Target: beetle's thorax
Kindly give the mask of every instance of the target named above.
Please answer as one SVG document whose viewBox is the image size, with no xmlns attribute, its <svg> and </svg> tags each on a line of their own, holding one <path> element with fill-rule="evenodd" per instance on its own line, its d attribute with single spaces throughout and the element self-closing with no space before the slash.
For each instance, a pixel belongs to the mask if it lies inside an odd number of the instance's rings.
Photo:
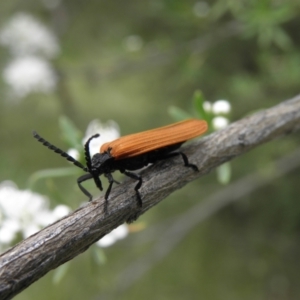
<svg viewBox="0 0 300 300">
<path fill-rule="evenodd" d="M 109 152 L 105 152 L 101 153 L 97 153 L 93 156 L 91 161 L 92 167 L 92 171 L 98 173 L 99 175 L 104 173 L 109 173 L 113 171 L 111 167 L 111 164 L 114 159 L 110 154 Z"/>
</svg>

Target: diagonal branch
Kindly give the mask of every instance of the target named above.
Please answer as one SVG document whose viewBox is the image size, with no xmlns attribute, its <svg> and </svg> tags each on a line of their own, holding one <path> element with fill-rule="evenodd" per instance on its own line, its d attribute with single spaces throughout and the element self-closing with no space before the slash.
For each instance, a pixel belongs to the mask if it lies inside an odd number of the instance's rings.
<svg viewBox="0 0 300 300">
<path fill-rule="evenodd" d="M 261 111 L 234 123 L 222 130 L 208 136 L 184 148 L 190 162 L 196 164 L 200 171 L 198 172 L 182 167 L 182 161 L 178 158 L 166 160 L 156 164 L 142 171 L 143 183 L 141 194 L 143 201 L 143 208 L 139 209 L 136 203 L 135 193 L 133 187 L 135 183 L 131 179 L 114 188 L 110 197 L 107 216 L 103 214 L 103 207 L 104 201 L 103 197 L 91 202 L 64 218 L 23 241 L 0 256 L 0 299 L 9 299 L 24 289 L 50 271 L 88 249 L 91 245 L 113 229 L 126 221 L 131 221 L 155 205 L 171 193 L 193 180 L 206 174 L 224 162 L 244 153 L 257 146 L 278 137 L 283 136 L 300 129 L 300 94 L 294 98 L 266 110 Z"/>
</svg>

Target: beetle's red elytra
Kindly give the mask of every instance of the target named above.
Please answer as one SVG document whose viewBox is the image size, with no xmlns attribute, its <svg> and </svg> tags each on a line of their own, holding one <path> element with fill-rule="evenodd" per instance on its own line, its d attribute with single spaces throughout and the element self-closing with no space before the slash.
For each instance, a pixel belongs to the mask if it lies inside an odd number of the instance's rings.
<svg viewBox="0 0 300 300">
<path fill-rule="evenodd" d="M 125 158 L 132 157 L 165 147 L 184 142 L 200 135 L 207 131 L 207 124 L 205 121 L 196 119 L 190 119 L 169 125 L 150 130 L 128 135 L 102 145 L 100 149 L 100 153 L 104 153 L 111 147 L 110 154 L 117 160 Z"/>
<path fill-rule="evenodd" d="M 87 173 L 76 179 L 80 190 L 92 201 L 92 195 L 83 187 L 81 183 L 89 179 L 94 179 L 95 184 L 101 191 L 103 190 L 101 181 L 99 177 L 103 174 L 109 180 L 109 186 L 105 194 L 105 201 L 104 210 L 107 211 L 108 199 L 113 183 L 119 183 L 113 179 L 112 173 L 117 170 L 138 181 L 134 189 L 136 193 L 138 206 L 142 206 L 142 200 L 139 191 L 142 185 L 142 177 L 136 173 L 130 172 L 139 169 L 157 161 L 180 155 L 184 162 L 184 166 L 189 167 L 196 171 L 198 170 L 197 166 L 189 163 L 187 156 L 182 151 L 176 151 L 184 142 L 201 135 L 207 131 L 208 127 L 207 122 L 203 120 L 193 119 L 188 119 L 177 123 L 138 133 L 128 135 L 102 145 L 99 152 L 91 157 L 89 150 L 90 141 L 95 138 L 99 137 L 99 134 L 94 135 L 88 139 L 84 147 L 86 162 L 86 167 L 65 152 L 50 143 L 44 139 L 34 131 L 33 135 L 37 140 L 50 149 L 64 157 L 78 167 Z"/>
</svg>

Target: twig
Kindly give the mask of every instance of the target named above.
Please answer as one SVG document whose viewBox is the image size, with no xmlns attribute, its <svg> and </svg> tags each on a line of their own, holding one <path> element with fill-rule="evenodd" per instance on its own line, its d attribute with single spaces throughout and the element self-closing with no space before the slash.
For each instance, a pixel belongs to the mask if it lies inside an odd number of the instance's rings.
<svg viewBox="0 0 300 300">
<path fill-rule="evenodd" d="M 269 109 L 259 112 L 234 123 L 222 130 L 208 136 L 184 148 L 184 152 L 188 155 L 190 161 L 198 166 L 199 172 L 182 167 L 182 161 L 177 158 L 166 160 L 150 167 L 141 172 L 144 181 L 141 191 L 143 202 L 143 209 L 138 208 L 133 187 L 135 183 L 129 180 L 113 189 L 109 202 L 108 215 L 103 215 L 103 197 L 89 203 L 84 207 L 80 208 L 68 216 L 44 229 L 23 241 L 0 256 L 0 299 L 10 299 L 51 270 L 55 268 L 86 250 L 96 241 L 125 221 L 134 219 L 158 203 L 174 191 L 180 188 L 189 182 L 206 174 L 224 162 L 244 153 L 261 144 L 300 129 L 300 94 L 294 98 Z"/>
</svg>

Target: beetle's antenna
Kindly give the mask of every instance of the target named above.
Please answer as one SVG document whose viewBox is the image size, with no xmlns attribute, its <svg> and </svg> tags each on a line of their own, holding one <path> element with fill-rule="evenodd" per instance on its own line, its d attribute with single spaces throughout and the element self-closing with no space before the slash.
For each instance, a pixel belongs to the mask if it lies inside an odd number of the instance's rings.
<svg viewBox="0 0 300 300">
<path fill-rule="evenodd" d="M 76 166 L 82 169 L 87 172 L 89 172 L 89 170 L 85 167 L 78 161 L 76 160 L 68 154 L 50 143 L 44 139 L 34 131 L 33 132 L 33 137 L 36 139 L 45 146 L 56 153 L 60 154 L 61 156 L 65 158 Z"/>
<path fill-rule="evenodd" d="M 91 157 L 89 149 L 89 145 L 92 139 L 96 138 L 100 136 L 99 134 L 94 134 L 96 135 L 91 136 L 87 141 L 85 144 L 84 148 L 85 158 L 88 171 L 89 170 L 93 169 L 92 168 Z"/>
</svg>

